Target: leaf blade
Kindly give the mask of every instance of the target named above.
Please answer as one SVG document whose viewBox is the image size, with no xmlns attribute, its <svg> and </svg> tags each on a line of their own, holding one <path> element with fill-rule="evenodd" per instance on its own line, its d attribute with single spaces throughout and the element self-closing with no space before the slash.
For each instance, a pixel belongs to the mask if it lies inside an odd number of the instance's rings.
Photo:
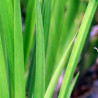
<svg viewBox="0 0 98 98">
<path fill-rule="evenodd" d="M 1 39 L 1 34 L 0 36 L 0 98 L 9 98 L 8 84 L 7 79 L 6 69 L 4 59 L 2 46 Z"/>
<path fill-rule="evenodd" d="M 78 72 L 74 79 L 72 83 L 70 88 L 69 89 L 67 96 L 67 98 L 70 98 L 72 92 L 77 80 L 79 76 L 79 74 Z"/>
<path fill-rule="evenodd" d="M 36 98 L 40 97 L 43 98 L 44 97 L 45 89 L 45 53 L 44 49 L 45 51 L 44 46 L 44 36 L 43 25 L 42 18 L 41 9 L 40 5 L 39 0 L 36 0 L 36 31 L 37 29 L 36 34 L 36 71 L 35 80 L 35 84 L 34 97 Z"/>
<path fill-rule="evenodd" d="M 14 0 L 14 74 L 15 88 L 15 98 L 25 98 L 25 85 L 24 70 L 24 63 L 23 48 L 23 43 L 22 28 L 21 18 L 20 5 L 20 0 Z"/>
<path fill-rule="evenodd" d="M 50 82 L 45 94 L 44 98 L 52 98 L 54 92 L 58 81 L 61 74 L 61 73 L 66 65 L 70 56 L 71 50 L 72 50 L 73 42 L 74 41 L 72 41 L 67 49 L 64 53 L 58 65 L 58 66 L 55 71 Z"/>
<path fill-rule="evenodd" d="M 77 37 L 73 50 L 68 64 L 64 78 L 62 86 L 60 91 L 59 98 L 61 98 L 65 97 L 66 98 L 67 97 L 67 93 L 72 79 L 76 66 L 81 52 L 85 41 L 86 39 L 86 37 L 88 33 L 89 28 L 95 12 L 97 7 L 97 2 L 98 4 L 97 0 L 90 0 L 90 1 L 86 10 L 86 12 L 82 23 Z"/>
<path fill-rule="evenodd" d="M 35 4 L 35 0 L 29 0 L 28 3 L 27 8 L 26 21 L 25 19 L 26 23 L 24 35 L 24 62 L 25 68 L 27 68 L 27 64 L 28 64 L 29 57 L 31 50 L 32 47 L 34 43 L 34 34 L 35 30 L 36 16 Z"/>
</svg>

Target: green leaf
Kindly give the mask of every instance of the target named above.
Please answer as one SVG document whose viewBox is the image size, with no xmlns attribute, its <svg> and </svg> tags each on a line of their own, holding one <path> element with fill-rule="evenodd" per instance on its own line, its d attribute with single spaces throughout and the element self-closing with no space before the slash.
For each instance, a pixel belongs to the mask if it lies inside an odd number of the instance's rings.
<svg viewBox="0 0 98 98">
<path fill-rule="evenodd" d="M 67 0 L 56 0 L 54 6 L 51 18 L 50 26 L 49 35 L 49 43 L 47 51 L 46 64 L 46 90 L 50 81 L 51 76 L 54 62 L 56 53 L 57 51 L 58 44 L 61 33 L 61 30 L 64 17 L 65 7 L 65 6 L 67 2 Z M 52 53 L 52 57 L 51 55 Z"/>
<path fill-rule="evenodd" d="M 68 5 L 68 11 L 66 11 L 66 15 L 64 21 L 64 25 L 62 29 L 62 34 L 61 32 L 60 40 L 58 44 L 59 46 L 57 52 L 56 59 L 55 57 L 55 62 L 56 64 L 55 65 L 57 65 L 59 62 L 64 52 L 69 45 L 72 40 L 74 37 L 77 31 L 77 29 L 79 25 L 79 24 L 80 23 L 76 24 L 74 22 L 78 13 L 79 5 L 79 0 L 69 0 Z M 57 66 L 55 66 L 54 66 L 54 70 L 55 70 Z M 73 28 L 73 26 L 76 26 L 76 28 Z M 72 33 L 71 31 L 72 29 Z M 79 17 L 78 18 L 79 20 Z M 74 29 L 76 30 L 73 30 Z"/>
<path fill-rule="evenodd" d="M 44 36 L 43 25 L 42 18 L 41 9 L 40 5 L 39 0 L 36 0 L 36 71 L 35 80 L 35 84 L 34 97 L 36 98 L 40 98 L 38 97 L 43 98 L 44 97 L 45 89 L 45 51 L 44 47 L 45 49 L 44 44 Z"/>
<path fill-rule="evenodd" d="M 10 78 L 11 90 L 11 95 L 13 98 L 14 94 L 14 32 L 13 34 L 14 30 L 14 22 L 13 9 L 11 0 L 0 0 L 0 21 L 1 19 L 0 23 L 2 24 L 1 37 L 4 37 L 5 41 L 4 43 L 6 44 L 8 58 L 9 66 L 10 77 L 9 75 Z M 1 24 L 0 27 L 1 29 Z"/>
<path fill-rule="evenodd" d="M 12 1 L 12 5 L 14 9 L 14 0 L 10 0 Z"/>
<path fill-rule="evenodd" d="M 63 82 L 62 86 L 60 91 L 59 98 L 65 98 L 63 97 L 67 98 L 68 89 L 69 89 L 72 78 L 76 68 L 77 62 L 78 64 L 79 57 L 80 55 L 84 44 L 88 33 L 88 31 L 90 27 L 91 22 L 92 20 L 97 7 L 98 1 L 96 0 L 90 0 L 88 6 L 86 10 L 86 12 L 81 25 L 80 28 L 76 41 L 71 55 L 68 65 L 66 71 Z"/>
<path fill-rule="evenodd" d="M 12 69 L 13 67 L 12 68 L 13 62 L 14 61 L 13 58 L 13 51 L 14 49 L 13 50 L 14 40 L 13 42 L 14 38 L 14 35 L 13 30 L 14 32 L 13 28 L 14 24 L 13 26 L 13 20 L 14 16 L 13 18 L 13 12 L 11 0 L 7 1 L 9 0 L 3 0 L 5 1 L 0 0 L 0 14 L 2 25 L 2 26 L 4 33 L 5 38 L 7 47 L 9 60 L 11 67 Z"/>
<path fill-rule="evenodd" d="M 4 58 L 5 65 L 6 69 L 8 82 L 9 92 L 10 97 L 11 97 L 11 93 L 14 93 L 12 92 L 11 91 L 11 83 L 13 83 L 9 80 L 11 80 L 10 78 L 10 74 L 9 70 L 10 72 L 9 68 L 8 61 L 7 51 L 6 44 L 4 36 L 4 34 L 1 21 L 0 19 L 0 32 L 1 32 L 3 33 L 0 33 L 1 35 L 0 34 L 1 38 L 2 46 Z M 13 89 L 12 88 L 12 90 L 13 90 Z"/>
<path fill-rule="evenodd" d="M 77 73 L 77 74 L 72 82 L 71 87 L 69 89 L 67 96 L 67 98 L 70 98 L 71 94 L 73 90 L 77 80 L 79 76 L 79 73 Z"/>
<path fill-rule="evenodd" d="M 21 17 L 20 4 L 20 0 L 14 0 L 14 74 L 15 88 L 15 98 L 25 98 L 25 85 L 24 70 L 24 62 L 23 47 L 23 42 L 22 27 Z"/>
<path fill-rule="evenodd" d="M 44 7 L 45 5 L 45 9 L 44 20 L 44 34 L 45 36 L 44 35 L 45 39 L 45 53 L 47 53 L 48 40 L 49 36 L 49 31 L 50 25 L 51 11 L 51 0 L 45 0 L 44 3 L 45 1 Z"/>
<path fill-rule="evenodd" d="M 36 17 L 35 4 L 35 0 L 29 0 L 28 2 L 27 9 L 26 18 L 26 22 L 24 36 L 24 64 L 26 69 L 28 63 L 29 57 L 31 50 L 32 47 L 34 42 L 34 37 L 35 27 Z"/>
<path fill-rule="evenodd" d="M 8 84 L 7 79 L 6 68 L 4 60 L 3 52 L 1 40 L 1 33 L 0 35 L 0 98 L 9 98 Z"/>
<path fill-rule="evenodd" d="M 33 54 L 32 52 L 31 63 L 30 64 L 28 77 L 27 81 L 27 85 L 26 89 L 28 97 L 28 98 L 32 98 L 32 95 L 34 92 L 35 78 L 35 73 L 36 67 L 35 69 L 36 62 L 35 58 L 36 60 L 36 42 L 34 40 Z"/>
<path fill-rule="evenodd" d="M 53 9 L 54 5 L 56 0 L 52 0 L 51 3 L 51 9 Z"/>
<path fill-rule="evenodd" d="M 71 50 L 72 50 L 73 42 L 74 41 L 72 41 L 67 49 L 64 53 L 58 65 L 58 66 L 55 71 L 50 82 L 45 94 L 44 98 L 52 98 L 54 92 L 57 84 L 60 76 L 67 63 L 70 56 Z"/>
</svg>

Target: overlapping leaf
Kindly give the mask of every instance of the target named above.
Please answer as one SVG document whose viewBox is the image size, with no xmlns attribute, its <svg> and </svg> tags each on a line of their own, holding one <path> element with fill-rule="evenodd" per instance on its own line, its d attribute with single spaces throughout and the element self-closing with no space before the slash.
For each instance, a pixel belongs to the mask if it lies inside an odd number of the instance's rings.
<svg viewBox="0 0 98 98">
<path fill-rule="evenodd" d="M 22 27 L 21 17 L 21 13 L 20 10 L 21 12 L 20 7 L 20 0 L 14 0 L 14 74 L 15 88 L 15 98 L 25 98 L 25 85 L 24 70 L 24 62 L 23 47 L 23 42 Z"/>
<path fill-rule="evenodd" d="M 36 0 L 36 69 L 35 82 L 35 86 L 34 97 L 37 98 L 40 96 L 42 98 L 44 97 L 45 89 L 45 50 L 44 47 L 45 49 L 44 44 L 44 36 L 43 23 L 42 18 L 41 9 L 40 5 L 39 0 Z"/>
<path fill-rule="evenodd" d="M 86 10 L 86 12 L 80 28 L 76 41 L 71 55 L 68 65 L 66 71 L 63 82 L 62 86 L 60 91 L 59 98 L 64 98 L 65 97 L 66 98 L 67 96 L 68 90 L 70 86 L 71 81 L 76 67 L 77 63 L 79 59 L 79 57 L 81 52 L 86 39 L 90 25 L 92 20 L 97 7 L 98 1 L 96 0 L 90 0 L 90 1 Z"/>
</svg>

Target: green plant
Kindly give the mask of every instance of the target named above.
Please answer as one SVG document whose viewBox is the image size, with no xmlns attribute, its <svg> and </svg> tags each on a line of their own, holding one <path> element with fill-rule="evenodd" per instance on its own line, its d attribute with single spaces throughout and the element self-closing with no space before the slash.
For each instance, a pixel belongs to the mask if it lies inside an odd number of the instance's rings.
<svg viewBox="0 0 98 98">
<path fill-rule="evenodd" d="M 59 95 L 59 98 L 68 98 L 72 95 L 71 94 L 76 82 L 79 75 L 79 73 L 78 72 L 76 76 L 71 85 L 72 80 L 79 58 L 82 50 L 94 15 L 97 7 L 98 5 L 98 0 L 90 0 L 89 3 L 86 9 L 86 0 L 81 0 L 83 1 L 77 0 L 21 0 L 22 3 L 20 3 L 20 0 L 0 0 L 0 98 L 26 98 L 26 92 L 28 98 L 32 98 L 32 94 L 34 98 L 52 98 L 58 81 L 61 74 L 64 69 L 65 71 L 64 79 L 63 81 Z M 21 10 L 24 7 L 26 9 L 25 28 L 24 32 L 22 32 L 22 27 Z M 83 15 L 84 13 L 84 17 L 82 22 L 81 24 L 81 19 Z M 22 8 L 21 7 L 20 5 L 22 5 Z"/>
</svg>

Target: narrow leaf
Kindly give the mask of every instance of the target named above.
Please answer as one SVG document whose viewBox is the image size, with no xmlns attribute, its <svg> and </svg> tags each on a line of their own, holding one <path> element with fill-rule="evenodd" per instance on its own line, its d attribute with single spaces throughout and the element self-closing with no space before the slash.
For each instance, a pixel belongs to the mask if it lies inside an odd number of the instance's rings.
<svg viewBox="0 0 98 98">
<path fill-rule="evenodd" d="M 34 44 L 32 56 L 30 65 L 28 77 L 27 81 L 27 85 L 26 89 L 28 97 L 28 98 L 32 98 L 32 95 L 34 92 L 35 78 L 35 71 L 36 59 L 35 61 L 36 57 L 35 58 L 36 54 L 36 42 L 34 40 Z"/>
<path fill-rule="evenodd" d="M 21 15 L 20 8 L 20 0 L 14 0 L 14 73 L 15 87 L 15 98 L 25 98 L 25 85 L 24 70 L 24 63 L 23 48 L 23 42 L 22 27 Z"/>
<path fill-rule="evenodd" d="M 57 68 L 54 73 L 50 82 L 45 94 L 44 98 L 52 98 L 53 96 L 53 94 L 55 90 L 56 86 L 58 82 L 58 80 L 64 68 L 67 63 L 72 49 L 73 43 L 73 41 L 72 41 L 67 49 L 64 53 L 59 63 Z"/>
<path fill-rule="evenodd" d="M 36 71 L 35 82 L 35 86 L 34 97 L 36 98 L 40 98 L 38 97 L 43 98 L 44 97 L 45 89 L 45 56 L 44 41 L 44 36 L 43 25 L 42 18 L 41 9 L 40 5 L 39 0 L 36 0 L 36 31 L 37 29 L 36 34 Z"/>
<path fill-rule="evenodd" d="M 51 18 L 50 26 L 49 35 L 49 43 L 47 51 L 46 64 L 46 90 L 50 81 L 51 76 L 54 62 L 58 46 L 58 44 L 61 33 L 62 24 L 64 17 L 65 6 L 67 2 L 67 0 L 56 0 L 55 3 Z M 52 53 L 52 57 L 51 55 Z"/>
<path fill-rule="evenodd" d="M 0 20 L 2 21 L 0 21 L 2 25 L 1 38 L 3 36 L 5 40 L 6 47 L 7 49 L 6 48 L 7 52 L 9 65 L 9 69 L 10 75 L 9 74 L 10 80 L 11 92 L 11 96 L 14 97 L 14 32 L 13 34 L 14 30 L 14 21 L 13 23 L 14 19 L 13 14 L 13 9 L 11 0 L 0 0 Z"/>
<path fill-rule="evenodd" d="M 76 29 L 74 28 L 73 28 L 73 24 L 75 27 L 76 24 L 74 22 L 76 18 L 77 13 L 78 15 L 79 4 L 79 0 L 69 0 L 68 5 L 68 11 L 66 11 L 66 15 L 64 21 L 64 25 L 62 29 L 62 34 L 61 32 L 60 40 L 58 44 L 59 44 L 58 47 L 59 45 L 57 52 L 57 54 L 55 60 L 56 65 L 58 65 L 59 62 L 65 50 L 68 46 L 74 37 L 77 31 L 78 26 Z M 57 66 L 55 66 L 54 69 L 55 70 Z M 72 32 L 69 31 L 72 29 Z M 76 25 L 79 26 L 79 25 L 80 24 Z M 76 30 L 74 31 L 73 29 L 74 29 Z"/>
<path fill-rule="evenodd" d="M 9 98 L 8 84 L 7 79 L 6 68 L 4 60 L 3 52 L 1 40 L 1 33 L 0 35 L 0 98 Z"/>
<path fill-rule="evenodd" d="M 72 82 L 71 87 L 69 89 L 67 96 L 67 98 L 70 98 L 71 94 L 73 90 L 77 80 L 79 76 L 79 73 L 77 73 L 77 74 Z"/>
<path fill-rule="evenodd" d="M 90 27 L 90 25 L 92 21 L 93 17 L 97 7 L 98 1 L 96 0 L 90 0 L 87 8 L 86 11 L 84 18 L 79 31 L 75 44 L 70 58 L 66 71 L 63 82 L 62 86 L 60 91 L 59 98 L 65 98 L 63 97 L 67 98 L 68 90 L 70 86 L 71 81 L 76 68 L 77 62 L 78 64 L 79 57 L 80 55 L 84 44 L 88 33 L 88 31 Z"/>
<path fill-rule="evenodd" d="M 29 57 L 31 50 L 31 49 L 33 45 L 34 37 L 35 25 L 36 17 L 35 4 L 35 0 L 29 0 L 28 2 L 27 9 L 26 18 L 26 22 L 24 36 L 24 64 L 26 69 L 28 63 Z"/>
<path fill-rule="evenodd" d="M 45 53 L 47 53 L 48 40 L 49 36 L 50 23 L 51 13 L 51 0 L 45 0 L 44 3 L 45 1 L 44 7 L 45 5 L 45 9 L 44 22 L 44 34 L 45 36 L 44 35 L 45 39 Z"/>
</svg>

